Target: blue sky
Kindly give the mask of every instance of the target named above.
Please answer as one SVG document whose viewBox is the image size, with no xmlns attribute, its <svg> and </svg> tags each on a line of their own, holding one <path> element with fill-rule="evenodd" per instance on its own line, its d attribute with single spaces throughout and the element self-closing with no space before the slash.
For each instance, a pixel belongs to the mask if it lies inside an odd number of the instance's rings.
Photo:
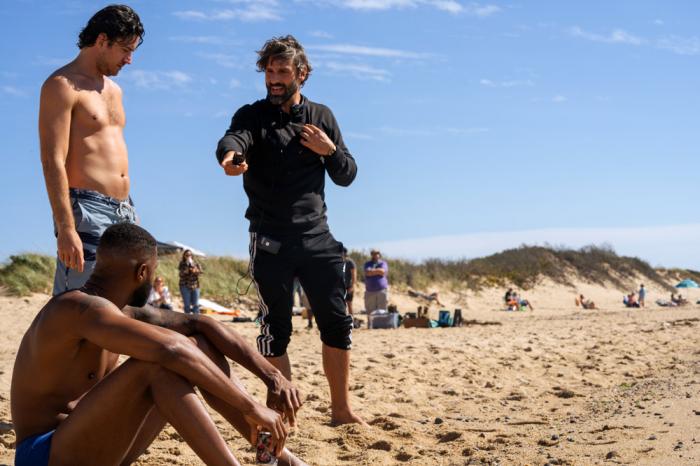
<svg viewBox="0 0 700 466">
<path fill-rule="evenodd" d="M 700 269 L 698 202 L 700 167 L 700 92 L 700 37 L 697 31 L 700 3 L 693 1 L 478 2 L 443 0 L 250 0 L 148 1 L 131 1 L 146 27 L 145 42 L 116 79 L 124 91 L 132 193 L 144 226 L 162 240 L 177 240 L 213 254 L 247 255 L 247 222 L 242 218 L 247 202 L 239 178 L 225 178 L 215 161 L 214 150 L 236 108 L 264 96 L 263 76 L 255 71 L 255 52 L 269 37 L 291 33 L 305 45 L 315 69 L 303 91 L 310 99 L 331 106 L 359 168 L 356 182 L 347 189 L 326 184 L 330 224 L 335 236 L 351 248 L 381 247 L 386 254 L 411 258 L 480 256 L 527 242 L 574 246 L 608 242 L 620 253 L 640 256 L 653 264 Z M 5 170 L 1 187 L 5 218 L 0 233 L 0 260 L 20 251 L 54 252 L 55 242 L 39 159 L 37 130 L 38 94 L 43 79 L 77 54 L 77 34 L 94 12 L 108 3 L 89 1 L 4 0 L 0 5 L 4 26 L 0 72 L 0 152 Z"/>
</svg>

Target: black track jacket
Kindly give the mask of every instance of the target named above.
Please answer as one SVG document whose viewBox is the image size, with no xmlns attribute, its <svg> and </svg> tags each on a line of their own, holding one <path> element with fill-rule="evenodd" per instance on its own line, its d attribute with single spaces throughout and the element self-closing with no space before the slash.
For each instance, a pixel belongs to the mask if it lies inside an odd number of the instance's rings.
<svg viewBox="0 0 700 466">
<path fill-rule="evenodd" d="M 302 96 L 302 101 L 288 114 L 265 99 L 242 107 L 234 115 L 229 128 L 218 144 L 216 155 L 220 163 L 227 152 L 234 151 L 244 154 L 249 168 L 243 175 L 243 185 L 250 202 L 245 215 L 250 221 L 249 231 L 275 236 L 310 235 L 329 231 L 326 218 L 326 208 L 324 191 L 326 171 L 334 183 L 341 186 L 349 186 L 356 176 L 357 168 L 355 161 L 344 143 L 336 120 L 328 107 L 310 101 Z M 310 123 L 323 130 L 337 147 L 336 152 L 330 156 L 322 157 L 300 144 L 299 127 L 292 126 L 291 122 L 303 124 Z"/>
</svg>

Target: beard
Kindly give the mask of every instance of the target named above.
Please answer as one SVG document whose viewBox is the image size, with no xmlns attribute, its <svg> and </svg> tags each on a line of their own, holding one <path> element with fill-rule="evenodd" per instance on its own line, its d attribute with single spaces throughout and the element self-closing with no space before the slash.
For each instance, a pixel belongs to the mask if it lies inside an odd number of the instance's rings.
<svg viewBox="0 0 700 466">
<path fill-rule="evenodd" d="M 121 66 L 115 65 L 110 64 L 108 60 L 105 56 L 102 56 L 97 59 L 96 63 L 96 67 L 99 73 L 105 76 L 114 76 L 118 75 L 119 71 L 121 70 Z"/>
<path fill-rule="evenodd" d="M 145 281 L 141 286 L 134 291 L 131 297 L 129 302 L 129 306 L 136 307 L 142 307 L 146 305 L 152 289 L 152 285 L 149 281 Z"/>
<path fill-rule="evenodd" d="M 278 83 L 274 83 L 275 86 L 284 86 L 285 92 L 281 95 L 272 95 L 271 90 L 272 84 L 266 84 L 267 92 L 267 97 L 268 101 L 275 105 L 281 105 L 288 101 L 298 90 L 299 86 L 296 81 L 293 81 L 288 87 Z"/>
</svg>

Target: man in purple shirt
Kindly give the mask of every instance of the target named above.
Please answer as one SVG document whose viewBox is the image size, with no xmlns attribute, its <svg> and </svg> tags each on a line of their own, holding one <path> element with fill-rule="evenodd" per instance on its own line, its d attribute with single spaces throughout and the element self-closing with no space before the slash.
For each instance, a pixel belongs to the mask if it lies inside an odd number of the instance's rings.
<svg viewBox="0 0 700 466">
<path fill-rule="evenodd" d="M 386 310 L 388 303 L 388 265 L 385 261 L 381 260 L 381 253 L 377 250 L 371 250 L 371 260 L 364 264 L 364 270 L 366 290 L 364 299 L 366 311 L 370 313 L 375 310 L 382 309 Z"/>
</svg>

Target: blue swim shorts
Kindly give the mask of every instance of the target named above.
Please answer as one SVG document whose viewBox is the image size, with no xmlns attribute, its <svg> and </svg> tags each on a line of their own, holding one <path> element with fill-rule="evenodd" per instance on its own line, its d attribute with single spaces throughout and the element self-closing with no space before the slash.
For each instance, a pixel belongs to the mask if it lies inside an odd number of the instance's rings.
<svg viewBox="0 0 700 466">
<path fill-rule="evenodd" d="M 16 448 L 15 461 L 15 466 L 47 466 L 49 462 L 51 442 L 55 429 L 46 433 L 33 435 L 24 439 Z"/>
<path fill-rule="evenodd" d="M 81 189 L 70 188 L 69 193 L 77 232 L 83 244 L 84 266 L 83 272 L 67 268 L 57 257 L 57 264 L 53 292 L 54 296 L 66 291 L 79 288 L 83 286 L 91 274 L 95 265 L 97 245 L 101 236 L 108 227 L 114 224 L 124 222 L 137 223 L 137 218 L 131 198 L 121 201 L 104 195 L 99 192 Z"/>
</svg>

